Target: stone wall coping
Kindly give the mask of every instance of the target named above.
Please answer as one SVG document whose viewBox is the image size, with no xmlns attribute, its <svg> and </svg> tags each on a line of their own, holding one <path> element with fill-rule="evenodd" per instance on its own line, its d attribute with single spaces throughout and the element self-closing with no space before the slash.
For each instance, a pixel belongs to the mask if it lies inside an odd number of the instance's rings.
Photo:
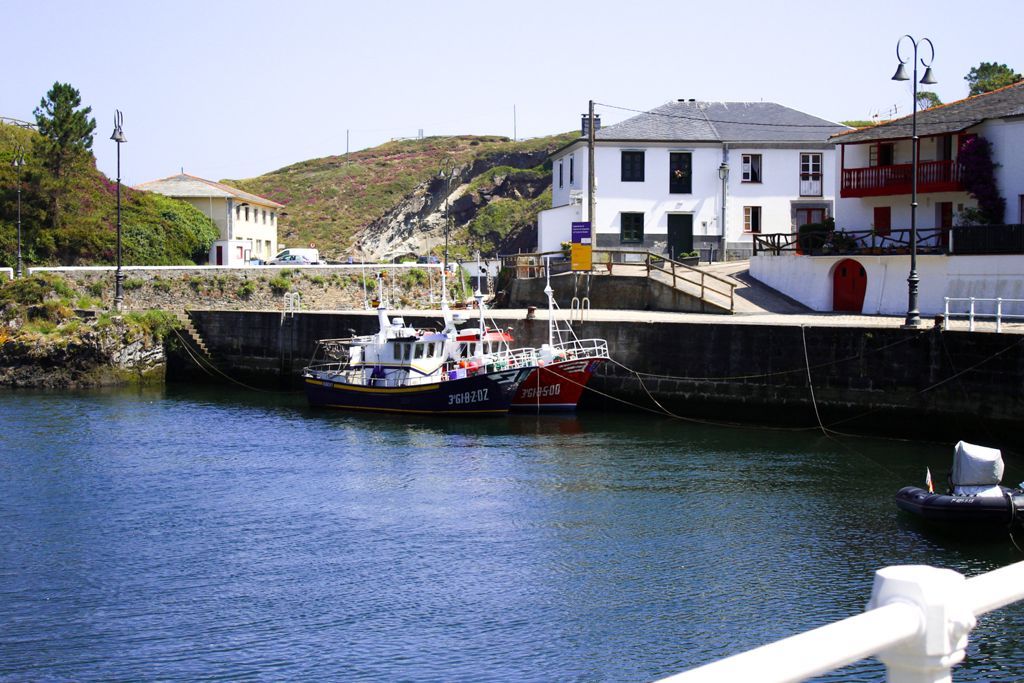
<svg viewBox="0 0 1024 683">
<path fill-rule="evenodd" d="M 9 267 L 0 267 L 0 274 L 4 275 L 8 280 L 13 280 L 14 276 L 14 269 Z"/>
<path fill-rule="evenodd" d="M 190 265 L 156 266 L 122 266 L 123 271 L 225 271 L 253 273 L 281 270 L 307 269 L 312 270 L 339 270 L 390 269 L 415 268 L 440 270 L 441 264 L 404 263 L 400 264 L 366 263 L 364 264 L 278 265 L 244 266 Z M 29 275 L 38 272 L 116 272 L 116 266 L 60 266 L 58 267 L 33 267 L 25 269 Z M 9 268 L 2 268 L 0 271 L 14 272 Z"/>
</svg>

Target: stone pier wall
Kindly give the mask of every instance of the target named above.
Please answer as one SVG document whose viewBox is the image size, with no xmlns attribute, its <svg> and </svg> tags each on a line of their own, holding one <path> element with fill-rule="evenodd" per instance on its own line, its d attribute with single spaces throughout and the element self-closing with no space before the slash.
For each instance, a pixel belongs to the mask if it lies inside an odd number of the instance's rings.
<svg viewBox="0 0 1024 683">
<path fill-rule="evenodd" d="M 578 336 L 607 338 L 614 363 L 605 364 L 591 382 L 596 392 L 586 392 L 582 408 L 668 410 L 679 415 L 730 422 L 816 428 L 818 420 L 838 431 L 894 432 L 910 437 L 942 440 L 979 438 L 994 433 L 1015 434 L 1024 419 L 1024 337 L 1016 335 L 928 330 L 760 325 L 733 323 L 625 323 L 601 321 L 576 324 Z M 269 312 L 191 311 L 192 318 L 220 368 L 230 375 L 266 385 L 298 386 L 298 373 L 309 358 L 318 339 L 369 333 L 378 329 L 374 314 L 305 312 L 290 316 Z M 511 328 L 517 345 L 538 345 L 546 341 L 546 321 L 498 320 L 498 324 Z M 192 376 L 191 361 L 179 358 L 168 371 L 170 378 Z M 441 328 L 439 316 L 406 316 L 413 326 Z M 1015 437 L 1024 453 L 1024 436 Z"/>
</svg>

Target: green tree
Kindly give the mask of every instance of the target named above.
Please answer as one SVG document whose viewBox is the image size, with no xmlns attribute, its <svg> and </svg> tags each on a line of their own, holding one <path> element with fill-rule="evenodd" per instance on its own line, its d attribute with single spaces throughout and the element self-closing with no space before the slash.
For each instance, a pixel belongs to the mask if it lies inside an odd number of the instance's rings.
<svg viewBox="0 0 1024 683">
<path fill-rule="evenodd" d="M 969 86 L 969 95 L 975 95 L 993 91 L 1020 81 L 1024 78 L 1021 74 L 1016 72 L 1005 64 L 982 62 L 977 66 L 972 68 L 965 78 Z"/>
<path fill-rule="evenodd" d="M 917 101 L 919 108 L 925 109 L 941 105 L 942 101 L 936 93 L 931 91 L 919 91 L 917 94 Z"/>
<path fill-rule="evenodd" d="M 34 111 L 39 136 L 35 140 L 35 152 L 42 166 L 50 175 L 47 191 L 50 196 L 52 211 L 50 218 L 52 227 L 59 227 L 61 200 L 67 191 L 71 177 L 77 169 L 92 159 L 91 150 L 96 122 L 90 117 L 91 107 L 82 108 L 80 92 L 69 84 L 55 82 Z"/>
</svg>

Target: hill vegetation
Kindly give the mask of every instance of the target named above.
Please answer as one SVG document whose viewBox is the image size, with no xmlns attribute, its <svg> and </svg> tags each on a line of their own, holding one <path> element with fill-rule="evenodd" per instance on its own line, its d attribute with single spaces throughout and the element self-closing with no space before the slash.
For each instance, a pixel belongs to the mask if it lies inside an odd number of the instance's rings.
<svg viewBox="0 0 1024 683">
<path fill-rule="evenodd" d="M 58 82 L 37 109 L 37 125 L 42 134 L 30 128 L 0 123 L 0 266 L 16 267 L 17 245 L 18 186 L 21 190 L 22 259 L 26 265 L 77 265 L 110 264 L 116 262 L 116 183 L 97 170 L 91 146 L 94 121 L 88 118 L 89 108 L 68 112 L 66 98 L 77 108 L 77 90 Z M 137 265 L 176 265 L 204 260 L 218 232 L 213 222 L 188 203 L 122 186 L 122 249 L 125 263 Z M 73 119 L 77 127 L 78 145 L 70 152 L 59 147 L 63 132 L 48 117 Z M 18 167 L 14 163 L 19 157 L 24 163 Z"/>
<path fill-rule="evenodd" d="M 403 241 L 423 244 L 423 231 L 432 234 L 432 251 L 437 252 L 438 233 L 443 231 L 443 213 L 448 184 L 441 167 L 448 158 L 453 162 L 451 209 L 454 226 L 449 240 L 452 253 L 466 255 L 474 247 L 492 253 L 511 237 L 535 224 L 537 210 L 550 207 L 550 195 L 541 196 L 550 184 L 550 164 L 545 160 L 551 151 L 577 137 L 576 132 L 521 141 L 492 136 L 454 136 L 395 141 L 347 155 L 331 156 L 297 163 L 259 177 L 223 182 L 286 204 L 279 241 L 291 245 L 314 243 L 329 257 L 394 255 L 403 251 L 398 239 L 386 234 L 376 240 L 375 233 L 404 232 Z"/>
</svg>

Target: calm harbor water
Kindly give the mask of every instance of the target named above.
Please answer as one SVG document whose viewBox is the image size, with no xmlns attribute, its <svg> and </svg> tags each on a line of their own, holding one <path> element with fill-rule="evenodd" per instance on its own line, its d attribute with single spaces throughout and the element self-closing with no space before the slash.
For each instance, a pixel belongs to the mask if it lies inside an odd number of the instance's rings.
<svg viewBox="0 0 1024 683">
<path fill-rule="evenodd" d="M 0 680 L 200 680 L 221 679 L 646 681 L 858 613 L 869 597 L 873 570 L 889 564 L 928 563 L 974 574 L 1023 559 L 1010 543 L 964 545 L 926 535 L 896 513 L 891 497 L 901 485 L 922 481 L 925 465 L 945 474 L 953 445 L 860 439 L 838 442 L 813 433 L 723 428 L 636 415 L 526 416 L 480 420 L 419 420 L 310 411 L 300 397 L 175 388 L 150 392 L 0 393 Z M 982 618 L 957 681 L 1012 681 L 1024 679 L 1024 607 L 1014 606 Z M 882 678 L 882 666 L 870 659 L 821 679 L 871 681 Z M 1005 482 L 1024 479 L 1023 464 L 1010 459 Z"/>
</svg>

